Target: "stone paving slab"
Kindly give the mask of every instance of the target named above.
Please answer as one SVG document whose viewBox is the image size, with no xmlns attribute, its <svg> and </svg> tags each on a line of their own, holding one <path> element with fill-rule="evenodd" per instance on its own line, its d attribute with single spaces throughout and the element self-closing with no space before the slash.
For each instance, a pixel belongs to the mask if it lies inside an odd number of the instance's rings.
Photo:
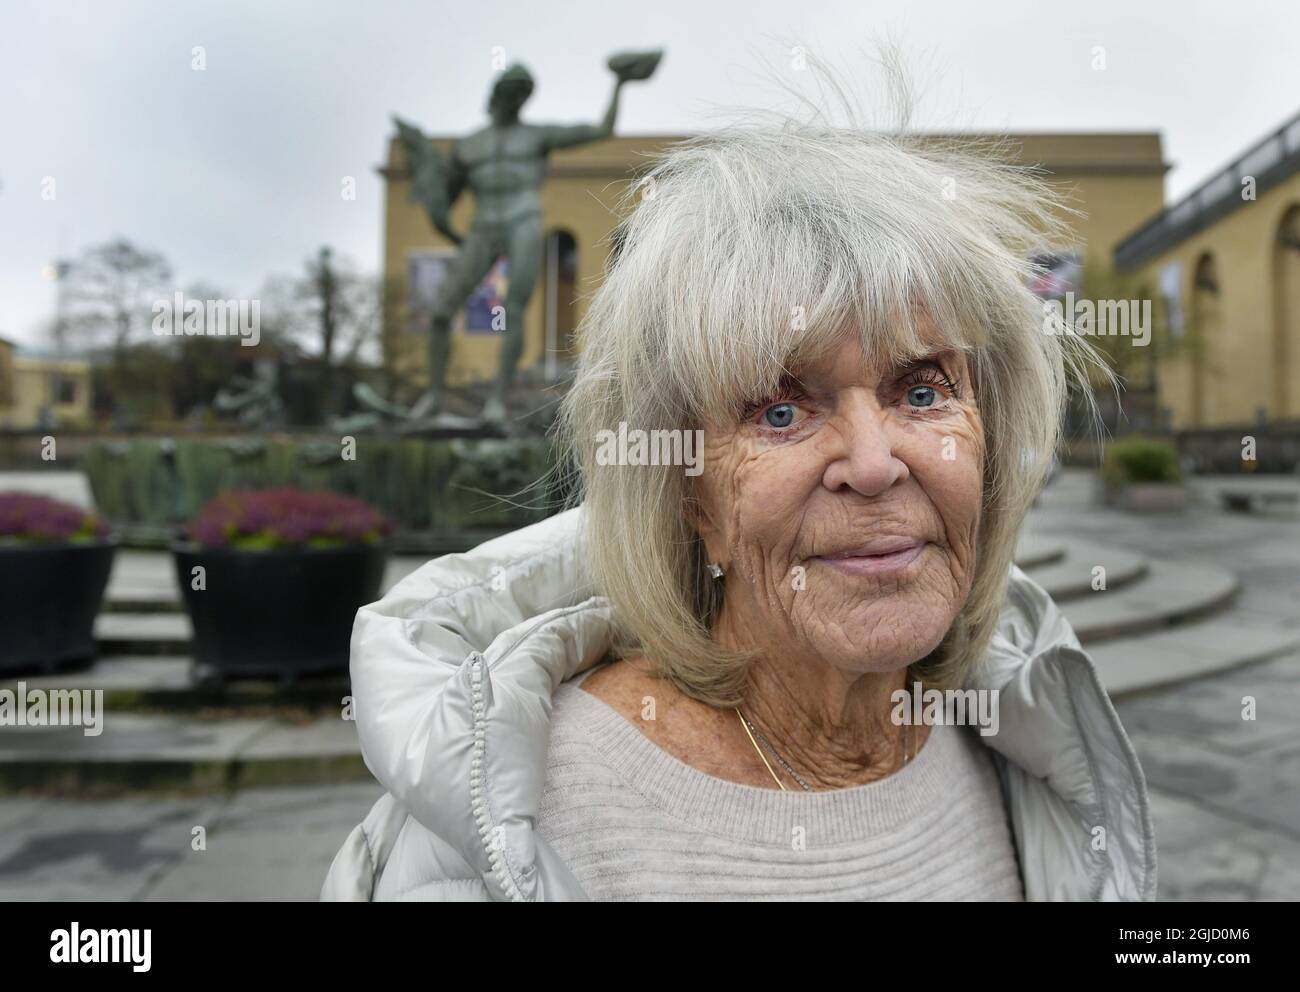
<svg viewBox="0 0 1300 992">
<path fill-rule="evenodd" d="M 78 800 L 0 797 L 0 822 L 20 825 L 0 832 L 0 901 L 91 900 L 316 900 L 331 861 L 346 837 L 384 791 L 371 780 L 363 783 L 251 790 L 228 796 L 181 799 Z M 194 827 L 203 827 L 205 850 L 194 850 Z"/>
<path fill-rule="evenodd" d="M 1300 742 L 1293 738 L 1253 753 L 1248 760 L 1171 737 L 1135 734 L 1133 738 L 1148 784 L 1258 828 L 1271 828 L 1300 836 L 1296 829 L 1300 811 L 1300 793 L 1296 790 L 1300 777 Z"/>
<path fill-rule="evenodd" d="M 1294 901 L 1300 897 L 1300 840 L 1285 835 L 1244 826 L 1238 820 L 1209 811 L 1201 806 L 1153 788 L 1150 792 L 1158 847 L 1158 900 L 1164 902 L 1201 901 Z"/>
<path fill-rule="evenodd" d="M 26 810 L 33 810 L 21 827 L 0 831 L 0 901 L 106 900 L 125 901 L 141 898 L 188 848 L 192 825 L 213 822 L 226 800 L 223 796 L 211 798 L 91 801 L 0 797 L 0 818 L 12 818 Z"/>
<path fill-rule="evenodd" d="M 1129 733 L 1173 738 L 1202 747 L 1209 743 L 1222 755 L 1250 761 L 1300 735 L 1300 648 L 1276 658 L 1212 677 L 1123 697 L 1117 704 Z M 1244 719 L 1244 698 L 1248 696 L 1255 700 L 1255 720 Z M 1297 783 L 1297 802 L 1300 807 L 1300 783 Z"/>
<path fill-rule="evenodd" d="M 1288 655 L 1263 664 L 1244 667 L 1162 691 L 1117 702 L 1117 711 L 1138 753 L 1149 787 L 1192 803 L 1213 814 L 1227 817 L 1250 829 L 1273 832 L 1300 843 L 1300 724 L 1295 703 L 1300 695 L 1300 651 Z M 1244 698 L 1255 699 L 1255 720 L 1245 719 Z"/>
<path fill-rule="evenodd" d="M 143 896 L 144 900 L 249 900 L 270 901 L 317 900 L 328 869 L 344 840 L 384 792 L 374 781 L 307 790 L 282 788 L 239 792 L 208 831 L 206 851 L 196 852 L 187 849 Z"/>
<path fill-rule="evenodd" d="M 1281 657 L 1122 699 L 1115 706 L 1139 756 L 1148 785 L 1157 837 L 1160 900 L 1300 900 L 1300 698 L 1300 649 Z M 1255 720 L 1243 719 L 1243 698 L 1249 696 L 1256 700 Z"/>
<path fill-rule="evenodd" d="M 1155 633 L 1085 645 L 1108 692 L 1116 695 L 1184 681 L 1222 670 L 1274 658 L 1300 647 L 1300 630 L 1281 625 L 1271 618 L 1253 619 L 1233 610 L 1210 619 Z"/>
</svg>

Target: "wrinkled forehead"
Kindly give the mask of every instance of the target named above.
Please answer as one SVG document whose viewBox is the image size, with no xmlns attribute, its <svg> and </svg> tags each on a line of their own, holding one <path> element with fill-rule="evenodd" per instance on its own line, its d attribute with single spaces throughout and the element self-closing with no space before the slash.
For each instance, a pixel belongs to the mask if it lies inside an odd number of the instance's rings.
<svg viewBox="0 0 1300 992">
<path fill-rule="evenodd" d="M 930 360 L 942 365 L 965 366 L 965 355 L 975 346 L 962 335 L 947 333 L 924 308 L 914 311 L 912 327 L 889 333 L 879 326 L 869 332 L 850 320 L 835 333 L 809 336 L 801 341 L 796 340 L 784 360 L 777 363 L 779 374 L 802 380 L 816 379 L 826 382 L 855 382 L 874 381 L 901 367 L 908 367 Z"/>
<path fill-rule="evenodd" d="M 835 161 L 820 158 L 787 175 L 764 177 L 762 161 L 748 157 L 715 167 L 721 174 L 706 183 L 694 175 L 660 190 L 638 208 L 618 261 L 619 284 L 639 339 L 630 354 L 643 354 L 654 381 L 635 384 L 660 396 L 663 409 L 677 409 L 695 420 L 718 423 L 732 419 L 736 411 L 776 390 L 783 376 L 835 358 L 845 340 L 855 340 L 872 369 L 904 364 L 942 351 L 975 355 L 997 344 L 997 329 L 1022 324 L 1024 295 L 1015 264 L 990 242 L 982 228 L 961 225 L 923 189 L 861 177 L 855 194 L 847 197 L 831 180 L 837 177 L 847 184 L 857 171 L 819 178 L 821 172 L 835 172 Z"/>
<path fill-rule="evenodd" d="M 794 322 L 788 326 L 768 325 L 765 333 L 741 335 L 708 381 L 702 376 L 693 390 L 700 401 L 694 416 L 712 423 L 725 422 L 741 410 L 792 385 L 816 386 L 823 389 L 857 385 L 874 385 L 894 372 L 931 360 L 951 374 L 964 375 L 970 359 L 982 346 L 980 335 L 958 320 L 943 323 L 921 304 L 870 313 L 849 307 L 809 328 Z"/>
</svg>

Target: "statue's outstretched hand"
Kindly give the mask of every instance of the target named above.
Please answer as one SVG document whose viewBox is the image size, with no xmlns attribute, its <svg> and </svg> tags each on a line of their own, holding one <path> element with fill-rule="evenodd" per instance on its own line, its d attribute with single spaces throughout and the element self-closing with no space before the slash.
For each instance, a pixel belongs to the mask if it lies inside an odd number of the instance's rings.
<svg viewBox="0 0 1300 992">
<path fill-rule="evenodd" d="M 652 76 L 663 56 L 663 49 L 649 51 L 616 53 L 607 60 L 607 66 L 615 75 L 620 83 L 631 81 L 639 81 L 648 79 Z"/>
</svg>

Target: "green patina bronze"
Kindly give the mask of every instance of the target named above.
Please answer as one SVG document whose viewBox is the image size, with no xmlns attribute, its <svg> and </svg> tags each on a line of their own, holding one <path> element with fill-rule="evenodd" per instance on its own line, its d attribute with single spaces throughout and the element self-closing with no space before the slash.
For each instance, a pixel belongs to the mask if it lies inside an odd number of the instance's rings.
<svg viewBox="0 0 1300 992">
<path fill-rule="evenodd" d="M 500 424 L 506 417 L 506 402 L 524 345 L 522 320 L 543 259 L 541 189 L 550 152 L 598 141 L 613 136 L 621 87 L 629 81 L 649 79 L 662 57 L 662 51 L 619 53 L 606 62 L 616 79 L 607 111 L 601 123 L 566 126 L 522 123 L 519 112 L 534 90 L 533 76 L 518 62 L 505 70 L 494 83 L 488 104 L 489 125 L 455 142 L 445 158 L 416 126 L 394 118 L 410 172 L 412 198 L 424 207 L 432 225 L 459 248 L 433 302 L 429 333 L 430 387 L 405 414 L 409 419 L 437 427 L 450 350 L 451 321 L 500 255 L 505 255 L 509 263 L 504 332 L 494 389 L 482 412 L 483 421 Z M 450 210 L 465 189 L 474 192 L 475 212 L 469 231 L 463 237 L 450 227 Z M 392 413 L 370 404 L 378 413 Z"/>
<path fill-rule="evenodd" d="M 161 531 L 183 523 L 211 498 L 226 490 L 283 486 L 327 489 L 363 498 L 387 514 L 400 534 L 411 536 L 512 529 L 538 521 L 558 509 L 562 497 L 551 473 L 554 455 L 551 443 L 544 438 L 462 439 L 368 438 L 356 446 L 354 460 L 341 457 L 338 439 L 233 437 L 189 439 L 151 438 L 89 443 L 78 465 L 89 477 L 100 511 L 117 525 L 155 527 Z"/>
</svg>

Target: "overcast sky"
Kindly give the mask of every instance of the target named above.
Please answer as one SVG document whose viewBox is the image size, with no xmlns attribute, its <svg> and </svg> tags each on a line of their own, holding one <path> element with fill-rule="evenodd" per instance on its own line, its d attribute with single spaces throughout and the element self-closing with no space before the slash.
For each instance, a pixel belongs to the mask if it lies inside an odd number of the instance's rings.
<svg viewBox="0 0 1300 992">
<path fill-rule="evenodd" d="M 1156 130 L 1171 164 L 1165 198 L 1174 199 L 1300 109 L 1300 4 L 1292 0 L 1227 5 L 1207 2 L 963 0 L 781 0 L 555 0 L 551 2 L 350 0 L 0 0 L 0 335 L 34 344 L 52 312 L 53 290 L 41 271 L 51 261 L 117 235 L 164 253 L 174 265 L 178 289 L 202 280 L 234 296 L 254 296 L 268 274 L 297 272 L 304 257 L 326 243 L 371 272 L 380 266 L 383 185 L 376 173 L 395 112 L 433 133 L 458 133 L 482 125 L 495 48 L 527 64 L 539 82 L 524 119 L 560 122 L 595 121 L 603 112 L 611 81 L 603 59 L 618 49 L 664 47 L 668 52 L 654 79 L 625 88 L 617 130 L 625 134 L 672 134 L 706 129 L 721 106 L 774 106 L 782 97 L 763 67 L 788 68 L 791 40 L 871 88 L 862 55 L 883 39 L 899 47 L 920 98 L 916 123 L 924 129 Z M 355 201 L 339 195 L 345 175 L 358 181 Z M 204 48 L 206 69 L 192 69 L 194 47 Z M 1093 69 L 1094 47 L 1105 48 L 1105 70 Z M 42 199 L 44 177 L 54 177 L 55 199 Z"/>
</svg>

